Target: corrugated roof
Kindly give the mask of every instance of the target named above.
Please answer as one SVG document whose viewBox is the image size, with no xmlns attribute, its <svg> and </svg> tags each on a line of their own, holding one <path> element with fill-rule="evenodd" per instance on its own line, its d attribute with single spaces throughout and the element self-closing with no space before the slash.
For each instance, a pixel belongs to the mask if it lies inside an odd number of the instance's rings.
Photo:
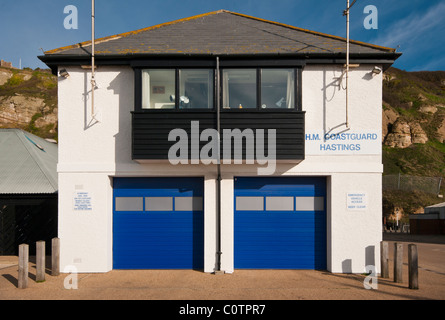
<svg viewBox="0 0 445 320">
<path fill-rule="evenodd" d="M 317 32 L 224 10 L 220 10 L 134 31 L 98 39 L 96 40 L 95 53 L 97 57 L 106 56 L 144 54 L 185 54 L 189 55 L 198 54 L 229 55 L 246 54 L 287 54 L 292 53 L 305 54 L 346 53 L 345 38 Z M 46 56 L 89 56 L 91 52 L 91 41 L 81 43 L 44 52 Z M 350 47 L 351 54 L 395 53 L 395 49 L 383 47 L 358 41 L 351 40 Z"/>
<path fill-rule="evenodd" d="M 57 174 L 58 146 L 32 134 L 19 129 L 0 129 L 0 194 L 27 194 L 54 193 L 58 191 Z"/>
</svg>

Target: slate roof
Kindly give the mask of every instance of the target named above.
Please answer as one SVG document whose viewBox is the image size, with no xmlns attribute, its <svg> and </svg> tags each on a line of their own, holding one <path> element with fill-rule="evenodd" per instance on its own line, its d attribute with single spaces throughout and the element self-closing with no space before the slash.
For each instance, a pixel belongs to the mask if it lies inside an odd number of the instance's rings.
<svg viewBox="0 0 445 320">
<path fill-rule="evenodd" d="M 19 129 L 0 129 L 0 194 L 48 194 L 58 192 L 57 170 L 58 150 L 57 145 L 34 135 Z"/>
<path fill-rule="evenodd" d="M 125 33 L 97 39 L 95 45 L 95 57 L 139 55 L 178 54 L 191 55 L 211 55 L 300 54 L 337 54 L 346 52 L 346 39 L 341 37 L 321 33 L 224 10 L 212 12 Z M 48 51 L 46 51 L 44 57 L 67 56 L 91 56 L 91 41 L 81 43 Z M 395 53 L 395 49 L 350 40 L 350 54 L 382 54 Z"/>
</svg>

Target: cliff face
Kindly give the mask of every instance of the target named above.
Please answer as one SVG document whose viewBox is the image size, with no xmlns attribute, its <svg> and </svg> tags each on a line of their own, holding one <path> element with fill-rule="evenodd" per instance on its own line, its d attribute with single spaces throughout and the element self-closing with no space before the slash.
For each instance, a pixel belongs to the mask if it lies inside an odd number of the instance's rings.
<svg viewBox="0 0 445 320">
<path fill-rule="evenodd" d="M 439 176 L 445 176 L 445 71 L 429 72 L 407 72 L 390 67 L 384 74 L 383 88 L 383 158 L 385 174 L 398 173 L 414 175 Z"/>
<path fill-rule="evenodd" d="M 402 174 L 415 176 L 438 177 L 445 177 L 445 72 L 407 72 L 393 68 L 391 68 L 384 73 L 383 90 L 383 136 L 382 155 L 384 167 L 384 174 Z M 383 215 L 390 219 L 397 211 L 403 213 L 403 220 L 407 222 L 407 214 L 418 212 L 423 212 L 423 207 L 443 201 L 443 198 L 438 198 L 436 194 L 427 193 L 422 190 L 411 192 L 396 190 L 387 190 L 383 189 Z M 445 194 L 445 187 L 443 182 L 440 193 Z"/>
<path fill-rule="evenodd" d="M 425 144 L 428 140 L 428 136 L 422 128 L 420 124 L 414 121 L 407 121 L 402 118 L 397 117 L 397 118 L 392 124 L 391 132 L 387 133 L 386 138 L 384 141 L 385 145 L 395 148 L 406 148 L 414 144 L 418 143 Z"/>
<path fill-rule="evenodd" d="M 33 70 L 27 69 L 23 70 L 0 67 L 0 127 L 5 128 L 20 128 L 45 138 L 57 139 L 57 78 L 48 71 L 44 70 Z"/>
<path fill-rule="evenodd" d="M 383 141 L 384 145 L 395 148 L 407 148 L 414 144 L 424 144 L 430 141 L 435 141 L 443 144 L 445 141 L 445 72 L 407 72 L 393 68 L 391 68 L 384 74 L 383 91 Z"/>
</svg>

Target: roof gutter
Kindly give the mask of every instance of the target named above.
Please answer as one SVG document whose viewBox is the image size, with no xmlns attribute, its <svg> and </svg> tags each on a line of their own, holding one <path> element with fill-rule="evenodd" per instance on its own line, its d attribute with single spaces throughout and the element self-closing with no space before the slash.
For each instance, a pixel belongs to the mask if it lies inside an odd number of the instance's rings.
<svg viewBox="0 0 445 320">
<path fill-rule="evenodd" d="M 141 67 L 155 60 L 163 60 L 167 64 L 175 65 L 175 60 L 182 60 L 187 61 L 198 60 L 203 61 L 208 60 L 208 63 L 214 66 L 216 56 L 220 56 L 220 67 L 237 60 L 245 60 L 246 63 L 254 64 L 257 59 L 269 59 L 274 58 L 268 63 L 278 64 L 284 60 L 288 60 L 303 66 L 307 64 L 346 64 L 346 53 L 273 53 L 231 54 L 227 53 L 221 54 L 196 54 L 182 53 L 172 54 L 152 53 L 108 54 L 98 54 L 95 52 L 95 61 L 96 65 L 128 65 L 134 67 Z M 91 53 L 83 53 L 81 54 L 51 54 L 38 56 L 39 59 L 51 68 L 54 74 L 57 74 L 57 66 L 67 66 L 86 65 L 90 64 Z M 357 63 L 368 64 L 382 64 L 384 70 L 390 67 L 402 54 L 402 52 L 392 52 L 366 53 L 349 53 L 349 62 L 353 64 Z"/>
<path fill-rule="evenodd" d="M 101 60 L 112 60 L 116 59 L 125 60 L 133 60 L 139 58 L 149 58 L 158 59 L 159 57 L 168 58 L 182 58 L 186 57 L 191 58 L 209 58 L 213 59 L 217 56 L 224 59 L 229 58 L 229 59 L 258 58 L 284 58 L 313 59 L 346 59 L 346 52 L 308 53 L 239 53 L 241 54 L 233 53 L 137 53 L 115 54 L 99 54 L 96 51 L 95 56 Z M 67 61 L 74 61 L 88 59 L 91 57 L 91 53 L 87 51 L 83 53 L 75 54 L 49 54 L 37 56 L 44 63 L 50 62 Z M 350 53 L 350 57 L 356 59 L 391 59 L 395 60 L 401 56 L 402 52 L 389 51 L 385 52 L 364 53 L 356 52 Z"/>
</svg>

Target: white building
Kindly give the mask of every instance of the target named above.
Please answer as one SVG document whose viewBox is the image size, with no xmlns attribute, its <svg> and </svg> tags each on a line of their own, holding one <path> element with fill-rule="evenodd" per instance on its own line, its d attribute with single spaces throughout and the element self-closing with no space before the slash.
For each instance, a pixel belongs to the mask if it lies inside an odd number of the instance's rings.
<svg viewBox="0 0 445 320">
<path fill-rule="evenodd" d="M 59 77 L 58 95 L 59 103 L 59 236 L 61 240 L 61 270 L 73 264 L 79 272 L 105 272 L 115 269 L 202 269 L 206 272 L 223 271 L 230 273 L 242 268 L 261 269 L 320 269 L 335 272 L 364 272 L 366 265 L 380 266 L 379 255 L 382 216 L 381 179 L 382 172 L 381 139 L 382 74 L 374 71 L 388 68 L 400 55 L 393 49 L 351 41 L 348 101 L 346 105 L 345 39 L 222 10 L 97 40 L 95 46 L 96 71 L 93 108 L 91 78 L 91 43 L 87 42 L 46 52 L 41 58 Z M 217 162 L 218 131 L 221 138 L 221 165 Z M 238 152 L 243 164 L 236 162 Z"/>
</svg>

